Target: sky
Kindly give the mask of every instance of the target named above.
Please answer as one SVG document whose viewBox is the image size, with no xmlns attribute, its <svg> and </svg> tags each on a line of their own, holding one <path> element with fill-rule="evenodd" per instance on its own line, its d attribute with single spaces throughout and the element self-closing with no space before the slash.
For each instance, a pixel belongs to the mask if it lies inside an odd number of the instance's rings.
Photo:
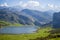
<svg viewBox="0 0 60 40">
<path fill-rule="evenodd" d="M 0 0 L 0 6 L 12 7 L 17 6 L 27 9 L 39 10 L 43 11 L 50 10 L 60 11 L 60 0 Z"/>
</svg>

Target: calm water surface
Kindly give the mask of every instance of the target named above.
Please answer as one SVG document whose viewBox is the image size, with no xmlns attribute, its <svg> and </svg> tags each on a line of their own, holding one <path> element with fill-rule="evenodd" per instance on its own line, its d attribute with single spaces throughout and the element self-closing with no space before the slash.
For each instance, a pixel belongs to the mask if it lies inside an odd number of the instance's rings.
<svg viewBox="0 0 60 40">
<path fill-rule="evenodd" d="M 27 33 L 34 33 L 37 29 L 37 27 L 35 26 L 30 27 L 32 26 L 25 26 L 23 27 L 8 27 L 0 28 L 0 34 L 4 33 L 3 34 L 5 33 L 6 34 L 16 34 Z"/>
</svg>

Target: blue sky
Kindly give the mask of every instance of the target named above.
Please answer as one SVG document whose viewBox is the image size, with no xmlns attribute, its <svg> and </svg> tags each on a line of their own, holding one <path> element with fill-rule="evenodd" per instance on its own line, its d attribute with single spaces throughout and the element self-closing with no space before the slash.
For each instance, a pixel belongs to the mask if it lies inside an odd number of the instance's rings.
<svg viewBox="0 0 60 40">
<path fill-rule="evenodd" d="M 37 10 L 43 10 L 41 11 L 49 10 L 53 10 L 60 11 L 60 0 L 0 0 L 0 6 L 7 6 L 8 7 L 19 6 L 23 8 L 25 8 Z"/>
</svg>

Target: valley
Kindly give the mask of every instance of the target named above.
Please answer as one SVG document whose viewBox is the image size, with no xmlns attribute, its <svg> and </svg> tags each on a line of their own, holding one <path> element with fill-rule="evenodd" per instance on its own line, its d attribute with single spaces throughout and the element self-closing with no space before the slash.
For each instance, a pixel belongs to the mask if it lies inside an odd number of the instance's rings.
<svg viewBox="0 0 60 40">
<path fill-rule="evenodd" d="M 56 13 L 56 12 L 53 12 L 53 11 L 45 11 L 45 12 L 42 12 L 42 11 L 37 11 L 38 10 L 22 9 L 22 10 L 18 10 L 16 8 L 12 8 L 12 7 L 0 7 L 0 35 L 1 37 L 0 37 L 0 40 L 60 40 L 60 30 L 57 30 L 60 29 L 60 28 L 57 28 L 57 25 L 56 28 L 53 27 L 53 23 L 54 23 L 54 25 L 56 25 L 56 23 L 55 23 L 56 21 L 55 18 L 54 18 L 55 21 L 53 21 L 53 15 L 54 15 L 54 13 Z M 57 15 L 59 20 L 59 16 Z M 58 11 L 57 13 L 59 13 Z M 51 13 L 51 16 L 50 13 Z M 56 28 L 57 28 L 57 29 Z"/>
</svg>

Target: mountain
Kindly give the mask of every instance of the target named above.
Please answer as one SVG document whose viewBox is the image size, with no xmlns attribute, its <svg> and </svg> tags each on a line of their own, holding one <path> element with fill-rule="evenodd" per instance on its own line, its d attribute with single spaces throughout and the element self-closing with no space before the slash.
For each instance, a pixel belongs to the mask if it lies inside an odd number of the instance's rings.
<svg viewBox="0 0 60 40">
<path fill-rule="evenodd" d="M 33 17 L 33 18 L 41 23 L 49 23 L 47 22 L 52 21 L 51 15 L 49 15 L 49 13 L 39 11 L 33 10 L 25 9 L 21 11 L 21 13 L 26 14 L 27 16 L 27 14 Z"/>
<path fill-rule="evenodd" d="M 0 20 L 7 21 L 13 23 L 17 23 L 26 24 L 30 24 L 28 25 L 32 24 L 32 20 L 30 18 L 23 15 L 20 15 L 16 14 L 20 12 L 13 12 L 12 10 L 8 10 L 8 8 L 5 9 L 5 8 L 1 10 L 0 11 Z"/>
<path fill-rule="evenodd" d="M 56 28 L 60 28 L 60 12 L 56 12 L 55 14 L 54 12 L 53 19 L 53 27 Z"/>
<path fill-rule="evenodd" d="M 18 23 L 26 25 L 34 25 L 39 26 L 43 25 L 52 21 L 51 15 L 48 14 L 50 13 L 44 12 L 43 12 L 35 10 L 25 9 L 21 9 L 21 10 L 16 8 L 6 7 L 0 7 L 0 20 L 7 21 L 13 23 Z"/>
<path fill-rule="evenodd" d="M 54 13 L 55 12 L 57 12 L 53 10 L 49 10 L 44 12 L 45 13 L 46 13 L 50 15 L 52 17 Z"/>
</svg>

